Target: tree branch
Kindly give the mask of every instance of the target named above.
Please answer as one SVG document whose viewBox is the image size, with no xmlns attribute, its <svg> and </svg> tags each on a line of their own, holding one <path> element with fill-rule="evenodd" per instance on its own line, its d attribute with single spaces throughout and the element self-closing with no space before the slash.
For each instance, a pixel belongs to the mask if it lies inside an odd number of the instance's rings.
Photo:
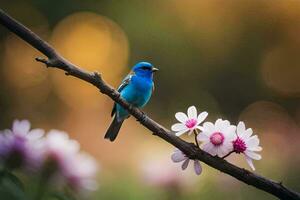
<svg viewBox="0 0 300 200">
<path fill-rule="evenodd" d="M 300 194 L 287 188 L 280 182 L 273 181 L 242 168 L 240 168 L 232 164 L 221 158 L 212 156 L 200 149 L 192 143 L 189 143 L 177 137 L 164 127 L 147 116 L 140 110 L 128 104 L 125 100 L 121 98 L 119 93 L 105 82 L 104 82 L 99 73 L 90 73 L 73 64 L 64 58 L 49 44 L 43 40 L 29 29 L 8 15 L 2 10 L 0 8 L 0 23 L 11 31 L 45 55 L 49 59 L 36 58 L 37 61 L 43 63 L 48 67 L 58 68 L 65 71 L 66 75 L 70 75 L 83 80 L 97 87 L 100 91 L 102 93 L 106 95 L 129 111 L 129 113 L 133 116 L 145 127 L 151 131 L 155 135 L 161 138 L 179 149 L 190 158 L 199 160 L 214 168 L 232 176 L 241 181 L 273 195 L 281 199 L 300 199 Z"/>
</svg>

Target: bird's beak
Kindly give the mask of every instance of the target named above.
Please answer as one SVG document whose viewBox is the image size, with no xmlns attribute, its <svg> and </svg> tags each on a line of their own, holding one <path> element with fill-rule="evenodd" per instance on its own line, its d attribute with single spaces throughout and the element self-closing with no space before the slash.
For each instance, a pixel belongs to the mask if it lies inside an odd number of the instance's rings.
<svg viewBox="0 0 300 200">
<path fill-rule="evenodd" d="M 158 71 L 160 70 L 154 67 L 152 68 L 152 72 L 154 72 Z"/>
</svg>

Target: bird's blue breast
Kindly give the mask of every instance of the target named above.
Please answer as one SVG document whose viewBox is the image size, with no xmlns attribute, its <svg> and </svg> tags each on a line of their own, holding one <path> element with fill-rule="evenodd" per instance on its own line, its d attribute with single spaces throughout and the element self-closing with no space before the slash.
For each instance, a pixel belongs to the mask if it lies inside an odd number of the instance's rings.
<svg viewBox="0 0 300 200">
<path fill-rule="evenodd" d="M 123 98 L 129 103 L 136 107 L 140 108 L 146 105 L 150 98 L 152 94 L 153 84 L 152 78 L 148 77 L 142 77 L 134 75 L 131 79 L 129 84 L 121 91 L 121 97 Z M 128 116 L 128 112 L 124 109 L 121 106 L 117 105 L 117 109 L 119 116 L 120 117 L 124 117 Z"/>
</svg>

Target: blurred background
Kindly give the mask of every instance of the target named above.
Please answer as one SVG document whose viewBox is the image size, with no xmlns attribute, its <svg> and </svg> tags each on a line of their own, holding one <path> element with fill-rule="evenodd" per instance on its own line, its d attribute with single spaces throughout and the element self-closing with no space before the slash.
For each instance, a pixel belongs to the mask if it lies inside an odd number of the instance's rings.
<svg viewBox="0 0 300 200">
<path fill-rule="evenodd" d="M 118 1 L 114 0 L 0 0 L 0 7 L 48 41 L 66 58 L 89 71 L 100 71 L 107 82 L 116 87 L 136 62 L 143 60 L 151 62 L 160 69 L 155 78 L 156 88 L 153 98 L 144 110 L 151 117 L 169 128 L 175 121 L 174 114 L 178 111 L 186 111 L 188 106 L 195 105 L 199 111 L 209 111 L 209 120 L 213 121 L 220 117 L 228 119 L 234 124 L 241 119 L 260 136 L 263 160 L 254 163 L 258 173 L 272 179 L 281 181 L 294 190 L 300 191 L 300 137 L 299 133 L 300 117 L 300 36 L 300 1 L 292 0 L 226 0 L 185 0 Z M 98 159 L 101 166 L 99 177 L 100 188 L 92 195 L 91 199 L 228 199 L 274 199 L 274 197 L 238 181 L 203 164 L 203 173 L 199 176 L 194 175 L 192 165 L 185 171 L 180 171 L 180 164 L 174 164 L 170 159 L 173 147 L 154 136 L 132 118 L 126 121 L 117 140 L 113 143 L 103 139 L 104 133 L 110 122 L 110 113 L 113 102 L 107 97 L 101 94 L 93 87 L 75 78 L 67 77 L 58 69 L 48 69 L 34 60 L 40 53 L 8 31 L 0 25 L 0 129 L 9 128 L 14 119 L 29 119 L 34 126 L 49 130 L 54 128 L 66 131 L 75 139 L 79 140 L 83 149 Z M 229 160 L 239 166 L 248 168 L 243 156 L 231 156 Z"/>
</svg>

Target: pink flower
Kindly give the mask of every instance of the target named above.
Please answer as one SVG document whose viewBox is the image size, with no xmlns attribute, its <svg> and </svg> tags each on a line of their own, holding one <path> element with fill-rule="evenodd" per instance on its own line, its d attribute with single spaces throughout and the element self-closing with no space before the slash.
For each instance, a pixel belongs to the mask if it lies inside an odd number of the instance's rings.
<svg viewBox="0 0 300 200">
<path fill-rule="evenodd" d="M 252 160 L 259 160 L 261 159 L 261 155 L 260 155 L 255 152 L 263 150 L 261 149 L 263 148 L 259 146 L 259 140 L 257 136 L 258 135 L 250 136 L 254 133 L 253 132 L 251 128 L 247 129 L 246 130 L 244 122 L 239 122 L 238 126 L 237 127 L 236 134 L 232 142 L 234 152 L 239 153 L 243 153 L 249 166 L 250 166 L 252 170 L 255 170 Z"/>
<path fill-rule="evenodd" d="M 96 189 L 97 185 L 96 181 L 94 180 L 97 170 L 97 166 L 96 162 L 92 157 L 87 154 L 79 152 L 80 146 L 78 142 L 69 138 L 68 134 L 64 132 L 56 130 L 51 130 L 46 136 L 40 145 L 42 151 L 44 156 L 44 164 L 53 163 L 56 168 L 53 176 L 57 178 L 58 181 L 62 181 L 69 185 L 72 188 L 78 191 L 83 190 L 92 190 Z"/>
<path fill-rule="evenodd" d="M 40 129 L 36 129 L 30 130 L 30 123 L 26 120 L 18 121 L 20 120 L 15 120 L 13 124 L 12 130 L 5 130 L 0 132 L 0 164 L 9 169 L 24 168 L 28 169 L 41 170 L 40 174 L 48 173 L 47 175 L 48 181 L 56 181 L 56 183 L 64 183 L 77 191 L 86 190 L 92 190 L 96 189 L 97 184 L 94 179 L 97 171 L 97 165 L 95 160 L 90 156 L 84 153 L 79 152 L 80 146 L 78 142 L 70 139 L 67 133 L 56 130 L 52 130 L 43 138 L 44 130 Z"/>
<path fill-rule="evenodd" d="M 64 173 L 65 176 L 69 185 L 74 189 L 78 191 L 87 190 L 96 190 L 98 185 L 94 178 L 95 178 L 98 169 L 96 161 L 89 155 L 85 153 L 80 153 L 75 156 L 71 158 L 69 163 L 67 167 L 65 168 L 66 170 Z"/>
<path fill-rule="evenodd" d="M 203 129 L 201 133 L 197 135 L 197 140 L 201 142 L 202 142 L 201 147 L 203 150 L 209 153 L 214 156 L 216 155 L 220 157 L 222 157 L 226 155 L 233 150 L 232 140 L 233 140 L 235 132 L 236 127 L 232 125 L 230 125 L 230 122 L 226 120 L 218 119 L 214 124 L 210 122 L 205 122 L 203 125 Z"/>
<path fill-rule="evenodd" d="M 208 113 L 207 112 L 203 112 L 198 115 L 197 116 L 197 111 L 195 106 L 190 106 L 187 111 L 187 116 L 185 113 L 181 112 L 177 112 L 175 115 L 176 119 L 181 123 L 177 123 L 173 125 L 172 124 L 171 130 L 176 132 L 176 136 L 179 136 L 187 132 L 189 132 L 189 135 L 193 130 L 198 129 L 200 129 L 201 131 L 202 127 L 198 125 L 203 122 L 208 115 Z"/>
<path fill-rule="evenodd" d="M 176 163 L 181 162 L 183 162 L 181 167 L 183 171 L 184 170 L 185 170 L 188 166 L 190 159 L 182 152 L 178 149 L 175 149 L 174 153 L 171 156 L 172 161 Z M 194 170 L 197 175 L 200 175 L 202 171 L 202 168 L 200 164 L 199 160 L 194 160 Z"/>
<path fill-rule="evenodd" d="M 77 141 L 70 139 L 67 133 L 62 131 L 56 130 L 50 130 L 45 137 L 43 141 L 41 141 L 40 148 L 41 146 L 41 151 L 43 151 L 43 153 L 53 157 L 57 158 L 59 162 L 63 162 L 66 160 L 63 158 L 67 158 L 78 153 L 80 149 L 80 145 Z M 63 165 L 63 163 L 60 164 Z"/>
<path fill-rule="evenodd" d="M 150 185 L 161 188 L 169 189 L 170 188 L 177 189 L 181 189 L 187 182 L 185 178 L 182 174 L 178 173 L 179 171 L 175 166 L 171 165 L 171 163 L 166 161 L 165 159 L 155 158 L 156 159 L 151 159 L 147 158 L 147 160 L 145 160 L 140 163 L 141 165 L 141 169 L 143 181 Z"/>
</svg>

